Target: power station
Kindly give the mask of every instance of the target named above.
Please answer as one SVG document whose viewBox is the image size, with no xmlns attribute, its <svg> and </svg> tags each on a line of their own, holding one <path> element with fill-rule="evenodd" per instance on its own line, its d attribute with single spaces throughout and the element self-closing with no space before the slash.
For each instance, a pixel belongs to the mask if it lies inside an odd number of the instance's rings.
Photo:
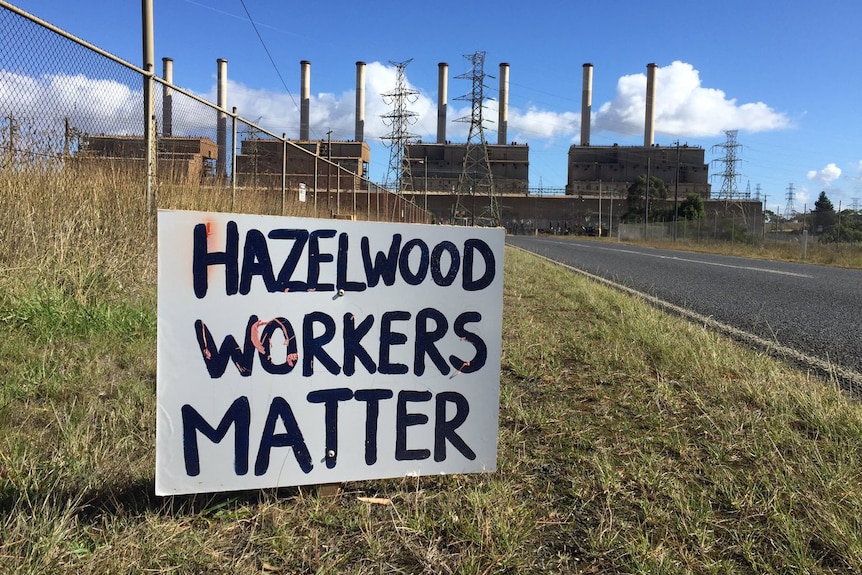
<svg viewBox="0 0 862 575">
<path fill-rule="evenodd" d="M 457 77 L 472 79 L 472 93 L 459 99 L 471 101 L 472 116 L 454 120 L 471 122 L 466 142 L 453 142 L 447 138 L 449 86 L 448 63 L 439 62 L 436 142 L 426 142 L 408 133 L 407 126 L 412 113 L 406 106 L 404 86 L 382 95 L 394 103 L 393 112 L 383 117 L 393 130 L 387 138 L 398 149 L 392 148 L 398 185 L 390 188 L 432 214 L 433 222 L 473 225 L 503 225 L 513 231 L 538 230 L 572 231 L 589 227 L 612 229 L 629 208 L 626 200 L 629 186 L 640 177 L 648 175 L 662 179 L 678 200 L 695 193 L 710 205 L 717 218 L 720 211 L 729 217 L 732 210 L 740 214 L 755 234 L 762 223 L 760 202 L 736 198 L 713 199 L 704 148 L 677 143 L 666 147 L 654 143 L 657 64 L 647 64 L 643 146 L 595 145 L 591 142 L 593 64 L 583 64 L 580 144 L 570 146 L 567 159 L 567 178 L 563 194 L 531 195 L 529 144 L 508 140 L 510 65 L 499 64 L 497 139 L 487 143 L 482 130 L 484 100 L 484 52 L 471 55 L 472 71 Z M 353 141 L 323 139 L 311 140 L 311 62 L 300 61 L 300 107 L 299 138 L 287 146 L 283 140 L 242 135 L 235 160 L 236 185 L 261 189 L 304 185 L 325 191 L 372 190 L 367 181 L 371 150 L 365 139 L 366 115 L 365 62 L 356 62 L 355 132 Z M 224 174 L 226 154 L 221 116 L 215 164 L 217 173 Z M 226 106 L 226 61 L 218 60 L 220 108 Z M 212 141 L 206 141 L 204 162 L 213 162 Z M 169 135 L 171 110 L 164 110 L 165 136 Z M 112 147 L 108 141 L 99 143 L 103 150 Z M 170 107 L 171 99 L 165 97 L 165 106 Z"/>
</svg>

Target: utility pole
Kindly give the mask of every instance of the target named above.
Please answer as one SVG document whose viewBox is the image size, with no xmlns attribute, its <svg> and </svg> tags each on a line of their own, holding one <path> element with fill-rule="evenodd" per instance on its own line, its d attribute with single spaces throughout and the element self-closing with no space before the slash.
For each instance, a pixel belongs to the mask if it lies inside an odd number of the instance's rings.
<svg viewBox="0 0 862 575">
<path fill-rule="evenodd" d="M 678 208 L 678 199 L 680 164 L 680 144 L 678 139 L 676 142 L 676 168 L 675 183 L 674 200 L 673 241 L 676 242 L 677 240 Z"/>
</svg>

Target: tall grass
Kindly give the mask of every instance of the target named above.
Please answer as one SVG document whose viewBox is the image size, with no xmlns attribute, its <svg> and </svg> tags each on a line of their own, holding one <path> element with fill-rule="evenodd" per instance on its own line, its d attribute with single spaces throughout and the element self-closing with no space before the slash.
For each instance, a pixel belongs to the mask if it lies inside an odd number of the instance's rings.
<svg viewBox="0 0 862 575">
<path fill-rule="evenodd" d="M 491 474 L 345 483 L 338 497 L 325 497 L 311 488 L 163 498 L 153 495 L 155 382 L 155 235 L 143 208 L 143 188 L 118 174 L 87 179 L 36 170 L 1 174 L 0 241 L 0 573 L 36 573 L 854 573 L 862 570 L 862 408 L 828 384 L 518 251 L 506 251 L 498 472 Z M 160 194 L 161 207 L 224 210 L 227 192 L 180 188 Z M 269 210 L 249 203 L 241 211 Z"/>
</svg>

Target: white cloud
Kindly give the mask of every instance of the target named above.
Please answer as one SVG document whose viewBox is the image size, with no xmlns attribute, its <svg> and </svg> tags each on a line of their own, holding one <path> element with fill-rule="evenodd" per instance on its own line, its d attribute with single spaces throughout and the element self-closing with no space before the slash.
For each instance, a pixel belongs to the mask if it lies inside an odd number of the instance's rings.
<svg viewBox="0 0 862 575">
<path fill-rule="evenodd" d="M 790 120 L 784 115 L 773 110 L 763 102 L 739 104 L 720 90 L 701 86 L 700 74 L 691 64 L 675 61 L 670 65 L 656 69 L 655 132 L 672 136 L 689 137 L 717 136 L 726 130 L 743 129 L 752 132 L 771 131 L 790 127 Z M 595 118 L 595 130 L 613 132 L 625 135 L 634 135 L 643 132 L 645 111 L 646 74 L 640 73 L 621 77 L 617 85 L 617 94 L 613 101 L 601 104 Z"/>
<path fill-rule="evenodd" d="M 824 187 L 830 188 L 832 183 L 840 178 L 842 171 L 835 163 L 831 163 L 819 170 L 810 170 L 807 174 L 807 179 L 818 183 Z"/>
<path fill-rule="evenodd" d="M 14 117 L 16 124 L 24 131 L 63 134 L 65 119 L 68 119 L 72 127 L 88 133 L 134 134 L 143 132 L 142 92 L 117 81 L 105 79 L 92 79 L 80 74 L 75 75 L 65 74 L 47 75 L 35 78 L 0 69 L 0 109 Z"/>
<path fill-rule="evenodd" d="M 0 107 L 19 117 L 49 118 L 57 130 L 61 128 L 64 117 L 69 117 L 75 127 L 90 133 L 141 134 L 141 87 L 110 80 L 63 74 L 35 78 L 0 70 Z M 692 65 L 678 61 L 657 69 L 656 132 L 679 137 L 715 136 L 728 129 L 759 131 L 775 130 L 789 127 L 790 119 L 761 102 L 739 104 L 720 90 L 702 86 L 699 73 Z M 228 107 L 236 106 L 240 116 L 258 124 L 277 135 L 285 132 L 290 139 L 299 136 L 299 95 L 254 88 L 228 80 Z M 510 107 L 507 140 L 536 144 L 540 147 L 561 139 L 573 141 L 580 132 L 580 111 L 551 110 L 530 104 L 527 108 Z M 624 76 L 618 80 L 616 98 L 598 107 L 593 119 L 593 130 L 633 135 L 643 131 L 646 76 L 641 73 Z M 310 101 L 311 138 L 325 138 L 330 129 L 334 139 L 353 140 L 355 129 L 355 87 L 339 93 L 316 93 Z M 371 61 L 366 68 L 366 107 L 365 139 L 370 142 L 378 141 L 393 129 L 381 118 L 393 111 L 392 103 L 380 96 L 395 89 L 397 69 L 393 66 Z M 215 137 L 215 111 L 177 93 L 174 98 L 174 134 Z M 408 131 L 427 141 L 435 141 L 437 120 L 436 86 L 428 92 L 416 89 L 407 81 L 407 87 L 417 91 L 406 107 L 416 116 Z M 448 105 L 447 139 L 462 142 L 467 136 L 470 123 L 457 120 L 470 116 L 470 104 L 449 100 Z M 485 110 L 486 139 L 496 143 L 497 101 L 488 99 Z M 828 183 L 840 176 L 840 170 L 832 165 L 814 173 L 814 177 Z M 215 102 L 215 85 L 203 98 Z M 157 102 L 161 102 L 161 90 L 157 88 Z"/>
</svg>

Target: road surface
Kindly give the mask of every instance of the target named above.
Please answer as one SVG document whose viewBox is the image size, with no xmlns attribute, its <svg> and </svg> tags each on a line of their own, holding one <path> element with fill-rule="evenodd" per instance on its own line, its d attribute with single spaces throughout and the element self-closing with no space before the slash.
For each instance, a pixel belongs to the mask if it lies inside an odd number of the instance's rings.
<svg viewBox="0 0 862 575">
<path fill-rule="evenodd" d="M 611 239 L 598 241 L 526 236 L 507 236 L 508 243 L 696 313 L 756 337 L 849 371 L 854 387 L 862 383 L 862 339 L 859 331 L 862 321 L 862 271 L 807 264 L 782 262 L 632 246 L 618 243 Z"/>
</svg>

